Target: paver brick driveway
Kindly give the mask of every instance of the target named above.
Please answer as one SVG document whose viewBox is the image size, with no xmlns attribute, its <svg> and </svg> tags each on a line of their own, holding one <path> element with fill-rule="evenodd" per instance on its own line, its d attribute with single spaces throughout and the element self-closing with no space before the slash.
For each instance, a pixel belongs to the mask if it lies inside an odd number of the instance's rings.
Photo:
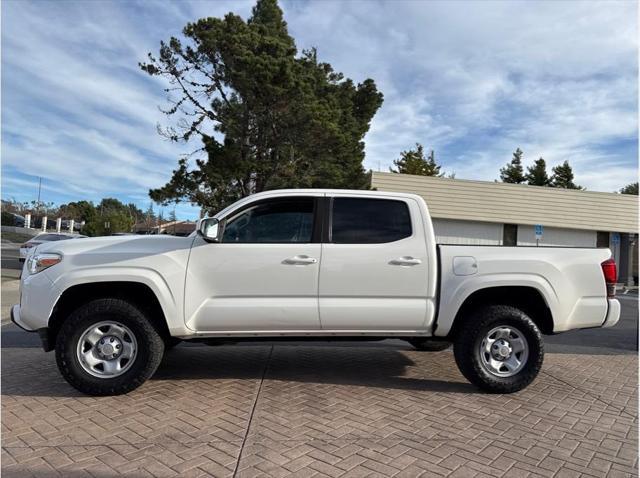
<svg viewBox="0 0 640 478">
<path fill-rule="evenodd" d="M 401 346 L 363 345 L 358 346 L 262 344 L 237 346 L 181 346 L 169 352 L 155 377 L 129 396 L 94 398 L 79 395 L 57 373 L 54 356 L 33 348 L 4 348 L 2 354 L 2 476 L 157 476 L 319 476 L 342 477 L 373 476 L 629 476 L 637 474 L 637 355 L 589 355 L 547 354 L 541 376 L 525 391 L 509 396 L 480 394 L 457 372 L 451 352 L 425 353 Z"/>
</svg>

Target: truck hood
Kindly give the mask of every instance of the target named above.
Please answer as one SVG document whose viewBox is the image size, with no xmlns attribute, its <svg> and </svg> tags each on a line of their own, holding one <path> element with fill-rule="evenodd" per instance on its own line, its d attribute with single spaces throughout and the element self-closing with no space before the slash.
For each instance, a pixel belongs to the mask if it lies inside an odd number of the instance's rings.
<svg viewBox="0 0 640 478">
<path fill-rule="evenodd" d="M 161 256 L 182 250 L 190 250 L 194 237 L 180 237 L 164 235 L 144 235 L 132 236 L 111 236 L 91 238 L 75 239 L 45 243 L 38 246 L 34 253 L 52 252 L 62 254 L 65 265 L 84 266 L 111 264 L 133 261 L 137 259 L 147 259 L 153 256 Z"/>
</svg>

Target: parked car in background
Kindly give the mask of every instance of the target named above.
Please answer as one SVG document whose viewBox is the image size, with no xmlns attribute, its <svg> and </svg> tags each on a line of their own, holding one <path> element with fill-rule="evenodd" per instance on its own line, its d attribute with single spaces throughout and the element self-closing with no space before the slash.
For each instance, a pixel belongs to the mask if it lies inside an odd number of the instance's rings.
<svg viewBox="0 0 640 478">
<path fill-rule="evenodd" d="M 65 230 L 69 231 L 70 229 L 71 221 L 67 219 L 63 219 L 61 223 L 62 230 Z M 80 231 L 83 225 L 84 225 L 84 221 L 74 221 L 73 226 L 73 230 L 76 231 Z"/>
<path fill-rule="evenodd" d="M 86 238 L 87 236 L 77 234 L 61 233 L 49 233 L 45 232 L 40 234 L 39 234 L 34 237 L 20 246 L 19 257 L 19 262 L 24 262 L 26 259 L 31 249 L 41 244 L 51 242 L 71 239 Z"/>
<path fill-rule="evenodd" d="M 37 229 L 42 229 L 43 223 L 43 217 L 35 216 L 33 216 L 31 222 L 31 227 Z M 56 220 L 52 218 L 47 218 L 46 224 L 46 228 L 49 229 L 55 229 L 56 227 Z"/>
<path fill-rule="evenodd" d="M 7 226 L 24 227 L 25 223 L 25 218 L 18 214 L 10 212 L 2 211 L 2 225 Z"/>
</svg>

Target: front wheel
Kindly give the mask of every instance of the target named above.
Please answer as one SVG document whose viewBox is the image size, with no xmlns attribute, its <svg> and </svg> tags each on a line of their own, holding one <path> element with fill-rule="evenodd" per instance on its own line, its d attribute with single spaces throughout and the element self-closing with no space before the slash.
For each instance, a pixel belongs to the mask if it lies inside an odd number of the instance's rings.
<svg viewBox="0 0 640 478">
<path fill-rule="evenodd" d="M 56 358 L 59 370 L 68 383 L 81 392 L 95 396 L 124 394 L 138 387 L 154 373 L 161 361 L 164 349 L 164 343 L 160 335 L 140 310 L 128 302 L 120 299 L 103 298 L 91 301 L 79 307 L 64 321 L 56 339 Z"/>
<path fill-rule="evenodd" d="M 536 325 L 526 313 L 512 306 L 488 306 L 479 310 L 467 319 L 456 336 L 454 344 L 454 356 L 461 373 L 472 383 L 481 389 L 493 393 L 511 393 L 524 389 L 535 379 L 539 372 L 543 362 L 544 350 L 541 333 Z"/>
</svg>

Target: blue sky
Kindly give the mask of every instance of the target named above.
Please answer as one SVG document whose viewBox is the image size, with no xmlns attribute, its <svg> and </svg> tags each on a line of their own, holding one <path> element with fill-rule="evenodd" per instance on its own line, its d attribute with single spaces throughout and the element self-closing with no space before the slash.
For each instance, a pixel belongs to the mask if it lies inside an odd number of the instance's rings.
<svg viewBox="0 0 640 478">
<path fill-rule="evenodd" d="M 386 170 L 402 151 L 419 142 L 435 150 L 438 161 L 458 178 L 493 180 L 516 147 L 522 148 L 527 165 L 542 155 L 550 167 L 568 159 L 573 166 L 577 182 L 592 190 L 613 191 L 637 179 L 638 161 L 637 2 L 497 2 L 357 1 L 281 1 L 290 30 L 300 49 L 316 46 L 320 57 L 357 82 L 372 77 L 386 98 L 366 138 L 366 168 Z M 2 197 L 28 201 L 36 198 L 38 175 L 43 177 L 42 200 L 57 202 L 114 197 L 148 207 L 147 189 L 160 186 L 168 180 L 179 156 L 197 149 L 198 144 L 171 144 L 157 134 L 155 126 L 171 124 L 158 108 L 165 105 L 164 83 L 141 72 L 137 65 L 149 51 L 157 53 L 159 41 L 178 34 L 187 22 L 232 11 L 247 18 L 254 1 L 36 1 L 2 1 Z M 179 217 L 195 217 L 198 210 L 186 204 L 177 207 Z"/>
</svg>

